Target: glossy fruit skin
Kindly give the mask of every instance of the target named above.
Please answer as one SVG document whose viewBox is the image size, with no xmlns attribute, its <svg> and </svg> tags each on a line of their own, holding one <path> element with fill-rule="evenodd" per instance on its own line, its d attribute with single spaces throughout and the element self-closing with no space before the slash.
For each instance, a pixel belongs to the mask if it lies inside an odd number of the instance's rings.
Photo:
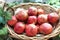
<svg viewBox="0 0 60 40">
<path fill-rule="evenodd" d="M 57 22 L 59 19 L 59 17 L 57 13 L 53 12 L 53 13 L 48 14 L 48 21 L 53 24 Z"/>
<path fill-rule="evenodd" d="M 30 25 L 26 25 L 26 35 L 31 37 L 36 35 L 38 30 L 36 26 L 33 24 L 28 24 Z"/>
<path fill-rule="evenodd" d="M 37 8 L 33 7 L 30 7 L 28 10 L 28 14 L 31 16 L 36 16 L 37 14 Z"/>
<path fill-rule="evenodd" d="M 20 10 L 20 11 L 16 13 L 16 18 L 20 21 L 25 21 L 28 17 L 28 12 L 27 14 L 26 10 Z"/>
<path fill-rule="evenodd" d="M 13 15 L 11 20 L 8 20 L 7 24 L 10 26 L 14 26 L 17 22 L 17 20 L 15 16 L 14 17 Z"/>
<path fill-rule="evenodd" d="M 43 14 L 42 14 L 40 15 L 39 15 L 37 19 L 39 24 L 40 24 L 44 23 L 48 21 L 47 15 Z"/>
<path fill-rule="evenodd" d="M 14 27 L 14 31 L 19 34 L 23 33 L 25 28 L 25 24 L 21 22 L 20 22 L 16 23 L 16 25 Z"/>
<path fill-rule="evenodd" d="M 51 24 L 47 23 L 42 23 L 44 24 L 41 24 L 39 28 L 39 32 L 45 34 L 50 34 L 52 32 L 53 28 Z"/>
<path fill-rule="evenodd" d="M 35 16 L 29 16 L 28 19 L 27 23 L 30 24 L 36 24 L 37 20 L 37 17 Z"/>
<path fill-rule="evenodd" d="M 40 9 L 37 10 L 38 15 L 43 14 L 45 14 L 44 10 L 40 8 Z"/>
</svg>

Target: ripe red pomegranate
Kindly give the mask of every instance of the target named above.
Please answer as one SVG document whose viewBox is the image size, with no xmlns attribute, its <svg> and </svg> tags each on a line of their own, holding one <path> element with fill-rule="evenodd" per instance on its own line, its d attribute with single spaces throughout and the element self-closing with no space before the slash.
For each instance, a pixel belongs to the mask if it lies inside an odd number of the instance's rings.
<svg viewBox="0 0 60 40">
<path fill-rule="evenodd" d="M 17 11 L 16 18 L 21 21 L 25 21 L 28 17 L 28 14 L 26 10 L 22 10 L 18 12 Z"/>
<path fill-rule="evenodd" d="M 47 16 L 48 15 L 42 14 L 40 15 L 39 15 L 37 19 L 39 24 L 40 24 L 44 23 L 48 21 Z"/>
<path fill-rule="evenodd" d="M 14 31 L 19 34 L 24 32 L 25 26 L 25 24 L 21 22 L 20 22 L 16 23 L 16 25 L 14 27 Z"/>
<path fill-rule="evenodd" d="M 37 30 L 38 30 L 36 26 L 33 24 L 28 24 L 30 25 L 26 25 L 26 35 L 29 36 L 35 36 L 37 34 Z"/>
<path fill-rule="evenodd" d="M 17 20 L 15 16 L 14 17 L 13 15 L 11 20 L 7 20 L 9 21 L 7 22 L 9 26 L 14 26 L 17 22 Z"/>
<path fill-rule="evenodd" d="M 28 10 L 28 14 L 31 16 L 33 16 L 37 15 L 37 8 L 33 7 L 30 7 Z"/>
<path fill-rule="evenodd" d="M 37 17 L 35 16 L 29 16 L 28 19 L 27 23 L 32 24 L 36 24 L 37 20 Z"/>
<path fill-rule="evenodd" d="M 42 23 L 44 24 L 40 25 L 39 30 L 40 33 L 46 34 L 50 34 L 52 31 L 53 30 L 52 25 L 51 25 L 48 23 Z"/>
<path fill-rule="evenodd" d="M 43 14 L 45 14 L 44 10 L 40 8 L 40 9 L 37 10 L 38 15 Z"/>
<path fill-rule="evenodd" d="M 57 13 L 53 12 L 53 13 L 48 14 L 48 21 L 53 24 L 57 22 L 59 19 L 59 17 Z"/>
</svg>

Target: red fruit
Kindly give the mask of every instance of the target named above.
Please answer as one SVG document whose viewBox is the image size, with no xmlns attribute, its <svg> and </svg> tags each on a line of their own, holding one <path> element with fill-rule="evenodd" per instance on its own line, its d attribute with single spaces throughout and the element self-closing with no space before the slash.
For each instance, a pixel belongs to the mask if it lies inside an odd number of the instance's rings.
<svg viewBox="0 0 60 40">
<path fill-rule="evenodd" d="M 24 10 L 27 12 L 28 14 L 28 10 Z"/>
<path fill-rule="evenodd" d="M 9 21 L 7 22 L 9 26 L 14 26 L 17 22 L 17 20 L 15 16 L 14 17 L 13 15 L 11 20 L 7 20 Z"/>
<path fill-rule="evenodd" d="M 38 34 L 39 32 L 39 26 L 41 25 L 38 24 L 36 25 L 38 29 Z"/>
<path fill-rule="evenodd" d="M 59 19 L 59 18 L 58 14 L 54 12 L 55 13 L 52 13 L 48 14 L 48 21 L 53 24 L 57 22 Z"/>
<path fill-rule="evenodd" d="M 43 14 L 45 14 L 44 10 L 40 8 L 40 9 L 37 10 L 38 15 Z"/>
<path fill-rule="evenodd" d="M 15 12 L 16 15 L 19 11 L 24 11 L 24 9 L 22 8 L 17 8 Z"/>
<path fill-rule="evenodd" d="M 40 33 L 46 34 L 50 34 L 52 31 L 53 30 L 52 25 L 51 25 L 48 23 L 42 23 L 44 24 L 40 25 L 39 30 Z"/>
<path fill-rule="evenodd" d="M 47 16 L 47 15 L 42 14 L 38 16 L 38 20 L 37 18 L 39 24 L 40 24 L 44 23 L 48 21 Z"/>
<path fill-rule="evenodd" d="M 33 16 L 37 15 L 37 8 L 33 7 L 30 7 L 28 10 L 28 14 L 31 16 Z"/>
<path fill-rule="evenodd" d="M 35 36 L 37 34 L 37 30 L 38 30 L 36 26 L 33 24 L 28 24 L 30 25 L 26 25 L 26 35 L 29 36 Z"/>
<path fill-rule="evenodd" d="M 25 10 L 21 10 L 16 14 L 16 18 L 21 21 L 25 21 L 28 17 L 27 11 Z"/>
<path fill-rule="evenodd" d="M 14 27 L 14 31 L 19 34 L 24 32 L 25 26 L 25 24 L 21 22 L 20 22 L 16 23 L 16 25 Z"/>
<path fill-rule="evenodd" d="M 37 17 L 35 16 L 29 16 L 28 19 L 27 23 L 28 22 L 30 24 L 36 24 L 37 20 Z"/>
<path fill-rule="evenodd" d="M 39 28 L 39 24 L 35 25 Z"/>
</svg>

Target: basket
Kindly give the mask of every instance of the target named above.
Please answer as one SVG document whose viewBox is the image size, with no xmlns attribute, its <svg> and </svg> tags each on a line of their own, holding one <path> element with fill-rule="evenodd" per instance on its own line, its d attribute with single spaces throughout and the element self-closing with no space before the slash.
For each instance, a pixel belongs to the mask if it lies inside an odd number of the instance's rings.
<svg viewBox="0 0 60 40">
<path fill-rule="evenodd" d="M 9 36 L 13 38 L 19 39 L 22 40 L 20 39 L 25 40 L 42 40 L 49 39 L 49 38 L 57 36 L 60 32 L 60 22 L 58 22 L 56 26 L 55 24 L 56 27 L 51 34 L 46 35 L 38 34 L 37 35 L 33 37 L 29 37 L 24 34 L 26 33 L 22 34 L 17 34 L 14 32 L 12 28 L 7 25 L 7 27 L 9 31 L 10 35 Z M 57 12 L 56 9 L 51 6 L 46 4 L 34 3 L 22 3 L 19 5 L 17 5 L 11 8 L 15 10 L 14 11 L 18 8 L 22 8 L 27 9 L 31 6 L 35 6 L 37 8 L 41 8 L 45 10 L 45 13 Z M 59 13 L 58 14 L 59 16 Z"/>
</svg>

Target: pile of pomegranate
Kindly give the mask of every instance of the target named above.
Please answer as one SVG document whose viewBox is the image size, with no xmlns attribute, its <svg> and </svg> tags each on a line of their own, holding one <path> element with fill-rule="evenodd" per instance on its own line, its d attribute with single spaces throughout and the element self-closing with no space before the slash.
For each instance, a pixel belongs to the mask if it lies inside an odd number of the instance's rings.
<svg viewBox="0 0 60 40">
<path fill-rule="evenodd" d="M 33 7 L 29 7 L 28 10 L 27 10 L 20 8 L 19 10 L 19 7 L 16 11 L 14 16 L 12 16 L 12 19 L 7 22 L 8 25 L 13 28 L 16 33 L 19 34 L 26 33 L 26 35 L 31 37 L 41 33 L 41 34 L 45 34 L 43 35 L 47 34 L 46 35 L 49 34 L 53 31 L 53 26 L 52 25 L 56 23 L 59 19 L 59 17 L 57 13 L 56 12 L 52 12 L 47 14 L 46 15 L 45 10 L 41 9 L 43 8 L 37 9 L 38 8 L 31 6 Z"/>
</svg>

